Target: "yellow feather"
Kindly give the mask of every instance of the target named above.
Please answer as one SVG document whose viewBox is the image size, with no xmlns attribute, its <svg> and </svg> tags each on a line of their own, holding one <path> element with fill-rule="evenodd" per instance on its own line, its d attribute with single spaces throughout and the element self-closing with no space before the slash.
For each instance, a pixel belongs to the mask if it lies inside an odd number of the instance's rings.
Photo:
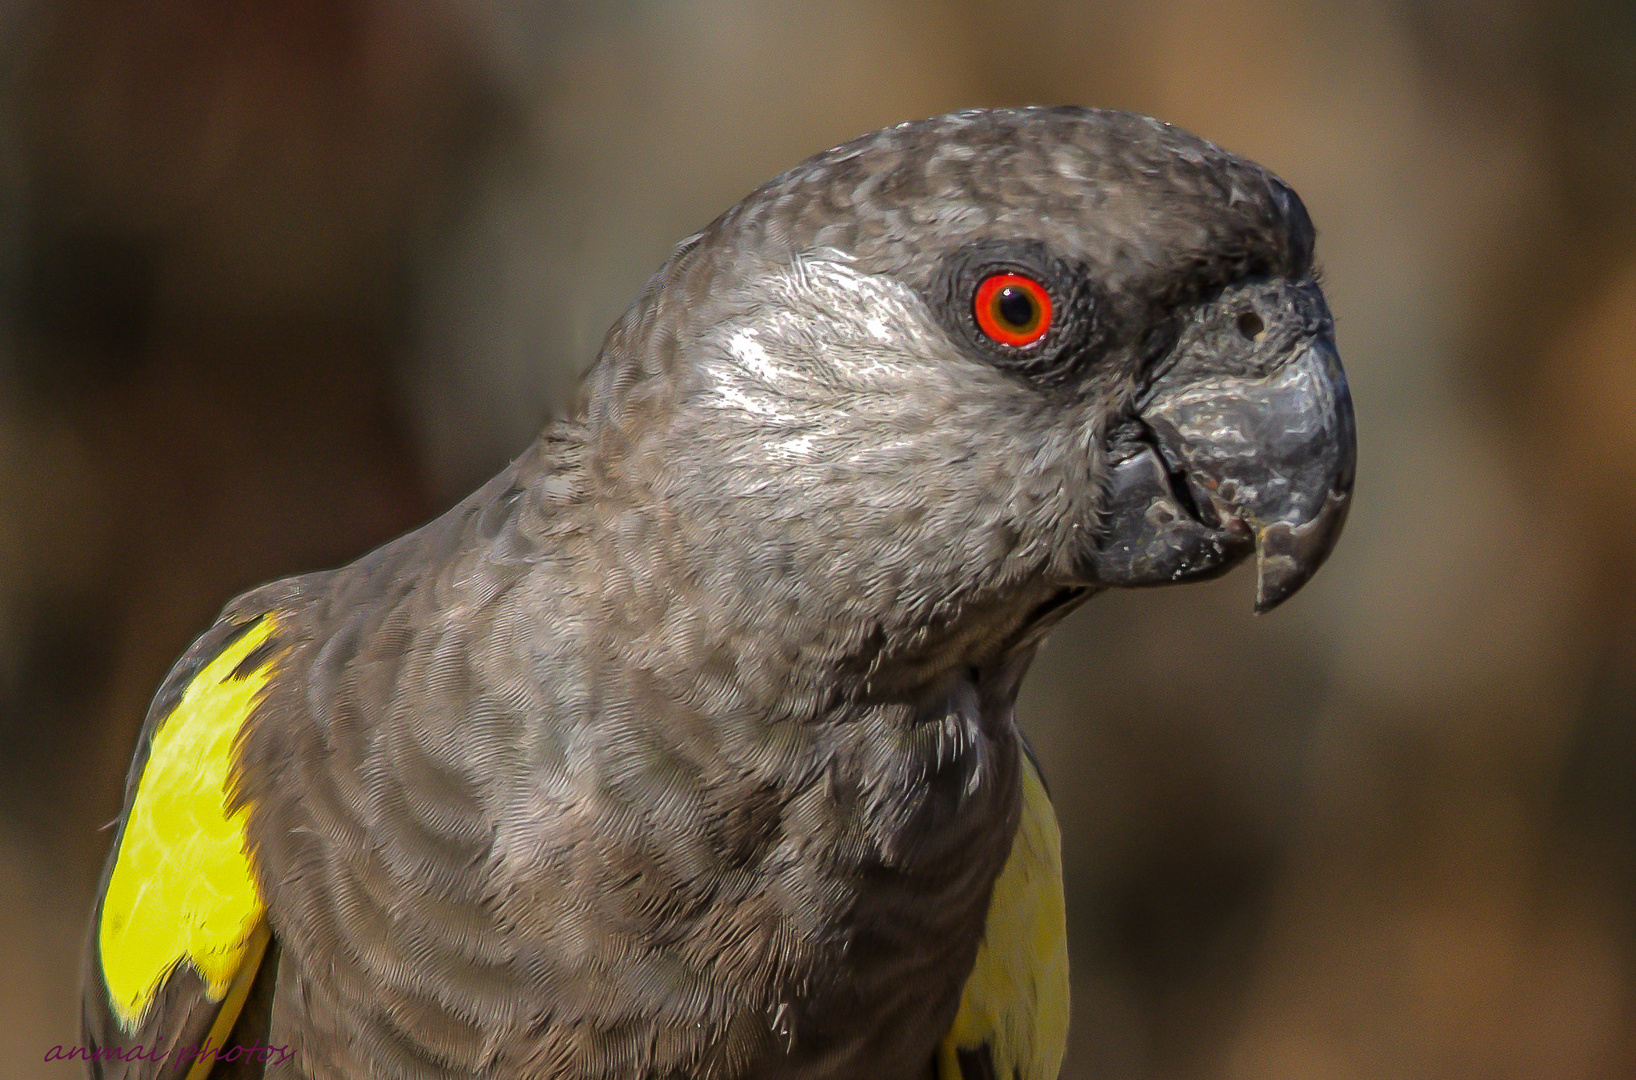
<svg viewBox="0 0 1636 1080">
<path fill-rule="evenodd" d="M 262 919 L 253 930 L 241 966 L 228 990 L 204 1045 L 223 1049 L 246 1000 L 270 938 L 270 929 Z M 216 1063 L 215 1056 L 201 1053 L 187 1073 L 185 1080 L 206 1080 Z"/>
<path fill-rule="evenodd" d="M 171 714 L 154 731 L 149 756 L 127 819 L 114 869 L 104 895 L 99 935 L 102 970 L 114 1010 L 125 1029 L 133 1032 L 170 971 L 185 960 L 199 973 L 213 1002 L 223 1000 L 247 960 L 257 960 L 266 938 L 259 933 L 264 910 L 246 849 L 245 810 L 227 811 L 237 740 L 245 720 L 272 674 L 266 665 L 236 678 L 235 669 L 276 630 L 274 619 L 265 616 L 196 674 Z"/>
<path fill-rule="evenodd" d="M 1032 762 L 1025 755 L 1022 762 L 1022 815 L 1012 849 L 994 888 L 975 965 L 966 983 L 955 1023 L 938 1048 L 938 1080 L 963 1080 L 956 1051 L 989 1047 L 997 1080 L 1056 1080 L 1066 1048 L 1069 1010 L 1068 963 L 1059 830 L 1049 797 Z"/>
</svg>

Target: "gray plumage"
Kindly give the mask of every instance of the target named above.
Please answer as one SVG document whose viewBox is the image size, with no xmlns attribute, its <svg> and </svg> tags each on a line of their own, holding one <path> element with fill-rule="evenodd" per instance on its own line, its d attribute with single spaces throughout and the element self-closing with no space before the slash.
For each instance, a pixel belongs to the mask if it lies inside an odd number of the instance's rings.
<svg viewBox="0 0 1636 1080">
<path fill-rule="evenodd" d="M 575 418 L 556 422 L 504 473 L 438 520 L 341 570 L 280 582 L 234 601 L 225 624 L 274 613 L 284 653 L 243 740 L 240 795 L 276 945 L 247 1016 L 297 1053 L 279 1072 L 313 1077 L 842 1078 L 924 1076 L 953 1015 L 1018 813 L 1015 693 L 1043 632 L 1095 589 L 1220 573 L 1261 540 L 1260 504 L 1171 446 L 1186 417 L 1160 432 L 1142 419 L 1163 382 L 1254 378 L 1309 352 L 1330 381 L 1301 454 L 1328 454 L 1287 524 L 1323 534 L 1297 554 L 1304 582 L 1340 525 L 1314 508 L 1351 490 L 1351 416 L 1311 267 L 1313 230 L 1297 197 L 1263 169 L 1163 124 L 1122 113 L 1061 109 L 966 113 L 888 129 L 827 152 L 769 183 L 680 247 L 606 339 Z M 1059 324 L 1038 349 L 996 348 L 972 322 L 970 285 L 995 266 L 1025 269 L 1057 288 Z M 1248 304 L 1268 326 L 1258 344 L 1233 319 Z"/>
</svg>

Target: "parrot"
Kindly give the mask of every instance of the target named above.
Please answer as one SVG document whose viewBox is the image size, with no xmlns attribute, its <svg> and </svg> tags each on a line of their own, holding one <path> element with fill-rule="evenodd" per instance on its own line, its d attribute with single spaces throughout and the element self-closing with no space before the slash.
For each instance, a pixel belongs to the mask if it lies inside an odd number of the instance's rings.
<svg viewBox="0 0 1636 1080">
<path fill-rule="evenodd" d="M 1315 227 L 1295 190 L 1262 166 L 1147 116 L 1073 106 L 971 110 L 900 124 L 823 151 L 762 186 L 678 246 L 606 336 L 574 403 L 494 479 L 438 518 L 343 567 L 265 584 L 232 600 L 162 682 L 142 727 L 86 938 L 80 1056 L 94 1078 L 561 1078 L 565 1080 L 1054 1080 L 1066 1051 L 1069 987 L 1060 833 L 1042 771 L 1016 724 L 1020 683 L 1047 633 L 1096 592 L 1211 579 L 1254 556 L 1256 611 L 1269 611 L 1307 583 L 1335 546 L 1350 507 L 1357 449 L 1352 401 L 1314 262 Z"/>
</svg>

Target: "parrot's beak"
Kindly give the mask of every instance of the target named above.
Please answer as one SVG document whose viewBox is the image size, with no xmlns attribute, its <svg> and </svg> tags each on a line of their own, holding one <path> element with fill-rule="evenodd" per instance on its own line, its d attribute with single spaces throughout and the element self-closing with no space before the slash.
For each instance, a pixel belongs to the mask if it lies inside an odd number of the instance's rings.
<svg viewBox="0 0 1636 1080">
<path fill-rule="evenodd" d="M 1183 385 L 1166 386 L 1163 379 L 1143 415 L 1167 458 L 1174 457 L 1201 511 L 1207 505 L 1219 523 L 1239 522 L 1252 534 L 1258 561 L 1257 612 L 1269 611 L 1304 585 L 1329 556 L 1347 516 L 1355 469 L 1355 425 L 1348 386 L 1333 341 L 1326 334 L 1263 373 L 1196 374 Z"/>
<path fill-rule="evenodd" d="M 1254 550 L 1258 560 L 1257 612 L 1268 611 L 1292 595 L 1312 577 L 1334 547 L 1347 516 L 1355 470 L 1355 424 L 1347 382 L 1331 337 L 1326 333 L 1271 356 L 1186 358 L 1153 384 L 1123 436 L 1110 446 L 1112 471 L 1097 559 L 1097 579 L 1108 585 L 1150 585 L 1220 574 Z"/>
</svg>

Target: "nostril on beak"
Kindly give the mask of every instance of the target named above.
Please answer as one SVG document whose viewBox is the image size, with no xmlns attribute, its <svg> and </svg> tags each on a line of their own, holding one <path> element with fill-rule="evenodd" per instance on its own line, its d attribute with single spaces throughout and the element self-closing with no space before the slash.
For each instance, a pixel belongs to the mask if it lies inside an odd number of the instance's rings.
<svg viewBox="0 0 1636 1080">
<path fill-rule="evenodd" d="M 1260 316 L 1254 311 L 1245 311 L 1238 316 L 1236 322 L 1237 328 L 1244 338 L 1252 341 L 1259 340 L 1265 331 L 1265 325 Z"/>
</svg>

